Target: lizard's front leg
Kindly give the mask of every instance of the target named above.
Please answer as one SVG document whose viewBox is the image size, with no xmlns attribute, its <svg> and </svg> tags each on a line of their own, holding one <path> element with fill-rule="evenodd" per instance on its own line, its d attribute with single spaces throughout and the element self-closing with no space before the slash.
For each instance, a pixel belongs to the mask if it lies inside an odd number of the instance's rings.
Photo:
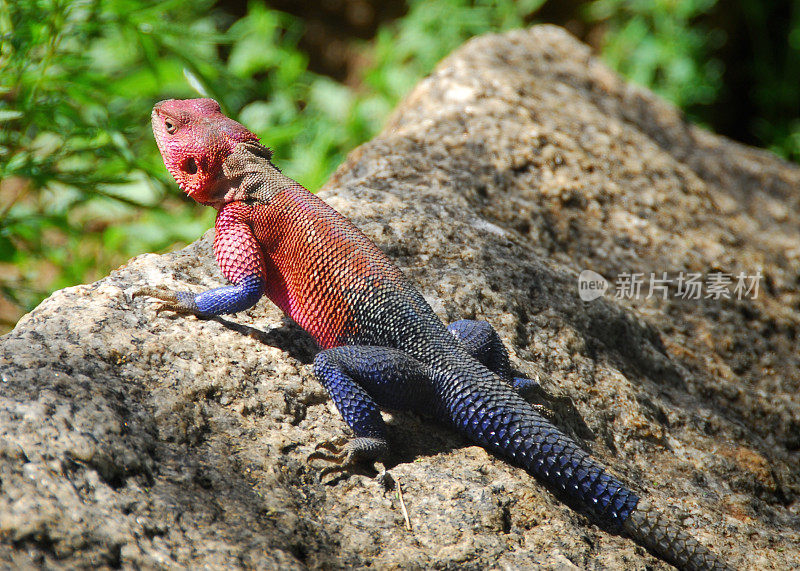
<svg viewBox="0 0 800 571">
<path fill-rule="evenodd" d="M 209 317 L 239 312 L 254 306 L 265 292 L 265 266 L 261 246 L 248 224 L 249 210 L 247 206 L 236 202 L 225 205 L 218 215 L 215 227 L 214 250 L 217 261 L 223 273 L 234 285 L 212 289 L 199 294 L 183 291 L 174 291 L 162 286 L 144 287 L 133 293 L 132 297 L 147 295 L 164 301 L 157 312 L 165 311 Z"/>
<path fill-rule="evenodd" d="M 427 369 L 419 362 L 399 351 L 383 347 L 365 346 L 343 346 L 322 351 L 315 357 L 314 372 L 330 395 L 344 420 L 357 436 L 345 445 L 323 443 L 309 459 L 323 459 L 339 465 L 324 469 L 319 477 L 335 472 L 342 472 L 360 460 L 381 461 L 388 455 L 389 449 L 385 424 L 380 412 L 381 408 L 396 410 L 425 409 L 428 402 L 433 402 Z M 318 451 L 323 447 L 330 452 Z"/>
<path fill-rule="evenodd" d="M 236 285 L 217 288 L 197 294 L 185 291 L 175 291 L 162 286 L 153 286 L 141 288 L 133 293 L 131 297 L 146 296 L 153 297 L 163 301 L 156 312 L 171 311 L 181 314 L 194 314 L 201 317 L 208 317 L 239 312 L 252 307 L 260 298 L 263 294 L 265 285 L 262 277 L 258 275 L 251 275 L 242 277 Z"/>
</svg>

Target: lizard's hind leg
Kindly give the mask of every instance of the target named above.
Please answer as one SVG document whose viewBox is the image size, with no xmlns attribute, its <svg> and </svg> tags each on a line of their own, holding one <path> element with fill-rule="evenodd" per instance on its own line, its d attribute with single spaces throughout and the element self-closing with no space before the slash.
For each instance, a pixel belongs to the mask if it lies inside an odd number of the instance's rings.
<svg viewBox="0 0 800 571">
<path fill-rule="evenodd" d="M 508 353 L 495 329 L 486 321 L 462 319 L 452 323 L 447 327 L 450 332 L 465 348 L 469 354 L 475 358 L 482 364 L 505 380 L 522 395 L 526 395 L 530 390 L 540 389 L 539 383 L 532 379 L 521 377 L 514 377 L 511 368 Z"/>
<path fill-rule="evenodd" d="M 508 353 L 495 329 L 488 322 L 484 321 L 463 319 L 451 323 L 448 327 L 448 331 L 462 344 L 469 354 L 490 370 L 495 373 L 508 383 L 521 395 L 526 398 L 530 398 L 534 394 L 544 391 L 536 380 L 523 377 L 514 377 L 510 363 Z M 541 404 L 531 404 L 537 411 L 548 419 L 553 419 L 554 413 L 548 408 Z"/>
<path fill-rule="evenodd" d="M 448 325 L 448 331 L 461 343 L 468 353 L 493 372 L 508 381 L 511 376 L 511 369 L 508 354 L 498 334 L 490 324 L 485 321 L 462 319 Z"/>
<path fill-rule="evenodd" d="M 346 423 L 356 433 L 356 438 L 347 443 L 321 443 L 308 460 L 321 459 L 333 462 L 338 465 L 324 469 L 319 477 L 334 472 L 342 472 L 360 460 L 381 461 L 389 452 L 384 421 L 380 413 L 381 408 L 396 410 L 424 410 L 432 405 L 432 391 L 427 370 L 420 362 L 395 349 L 372 346 L 343 346 L 322 351 L 315 357 L 314 368 L 315 374 L 328 392 Z"/>
</svg>

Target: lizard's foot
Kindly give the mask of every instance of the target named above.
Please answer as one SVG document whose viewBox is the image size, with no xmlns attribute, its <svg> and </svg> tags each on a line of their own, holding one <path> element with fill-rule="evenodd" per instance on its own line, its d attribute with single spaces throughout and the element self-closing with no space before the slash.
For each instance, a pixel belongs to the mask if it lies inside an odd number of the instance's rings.
<svg viewBox="0 0 800 571">
<path fill-rule="evenodd" d="M 171 311 L 180 314 L 193 314 L 197 315 L 197 306 L 194 300 L 195 295 L 188 292 L 175 291 L 163 286 L 148 286 L 139 289 L 131 293 L 131 299 L 141 296 L 149 296 L 163 301 L 156 310 L 157 315 L 164 311 Z"/>
<path fill-rule="evenodd" d="M 530 402 L 531 399 L 542 400 L 537 397 L 541 394 L 546 394 L 544 390 L 536 380 L 520 377 L 513 377 L 512 384 L 514 388 L 522 397 Z M 536 412 L 551 422 L 556 419 L 556 415 L 554 411 L 549 408 L 545 405 L 537 403 L 530 403 Z"/>
<path fill-rule="evenodd" d="M 372 437 L 359 437 L 349 441 L 345 437 L 321 443 L 316 446 L 315 452 L 308 456 L 307 461 L 321 460 L 335 464 L 321 470 L 318 479 L 322 482 L 324 477 L 330 474 L 340 474 L 346 472 L 361 461 L 380 462 L 389 452 L 388 442 L 384 439 Z"/>
</svg>

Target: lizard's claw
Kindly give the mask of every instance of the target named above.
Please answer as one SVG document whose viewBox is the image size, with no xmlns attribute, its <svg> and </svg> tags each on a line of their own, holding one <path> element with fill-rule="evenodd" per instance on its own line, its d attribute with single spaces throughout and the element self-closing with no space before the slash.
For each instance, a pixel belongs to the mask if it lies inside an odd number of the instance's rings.
<svg viewBox="0 0 800 571">
<path fill-rule="evenodd" d="M 192 295 L 185 292 L 178 292 L 170 289 L 165 286 L 146 286 L 131 293 L 131 299 L 141 296 L 149 296 L 163 301 L 156 309 L 157 316 L 164 311 L 171 311 L 180 314 L 196 314 L 196 308 L 188 301 Z"/>
<path fill-rule="evenodd" d="M 321 470 L 319 474 L 319 482 L 323 481 L 324 477 L 330 474 L 341 474 L 348 471 L 355 466 L 362 460 L 368 460 L 374 462 L 378 462 L 388 454 L 388 443 L 384 439 L 372 437 L 359 437 L 349 441 L 345 437 L 320 443 L 315 447 L 315 451 L 307 457 L 307 461 L 322 460 L 334 464 Z"/>
<path fill-rule="evenodd" d="M 308 457 L 308 460 L 317 459 L 327 459 L 331 454 L 335 456 L 340 454 L 342 450 L 349 441 L 348 437 L 342 436 L 337 438 L 318 443 L 315 447 L 315 452 Z M 329 451 L 327 452 L 329 453 L 321 452 L 323 450 Z"/>
<path fill-rule="evenodd" d="M 345 436 L 336 439 L 319 443 L 315 447 L 315 451 L 307 457 L 307 463 L 316 460 L 321 460 L 333 464 L 321 470 L 318 475 L 319 482 L 323 482 L 326 475 L 333 474 L 342 474 L 355 464 L 352 451 L 348 451 L 348 440 Z"/>
</svg>

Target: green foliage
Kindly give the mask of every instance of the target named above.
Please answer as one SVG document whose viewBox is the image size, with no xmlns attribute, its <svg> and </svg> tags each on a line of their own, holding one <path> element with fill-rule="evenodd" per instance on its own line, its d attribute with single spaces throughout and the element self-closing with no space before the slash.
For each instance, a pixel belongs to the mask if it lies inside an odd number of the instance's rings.
<svg viewBox="0 0 800 571">
<path fill-rule="evenodd" d="M 252 0 L 244 17 L 235 20 L 207 0 L 0 0 L 0 294 L 23 311 L 31 308 L 53 289 L 98 278 L 136 253 L 163 250 L 194 239 L 213 223 L 213 210 L 196 206 L 177 191 L 158 154 L 147 121 L 153 103 L 159 99 L 207 96 L 217 99 L 227 114 L 243 122 L 273 148 L 284 171 L 313 190 L 321 185 L 350 149 L 372 137 L 401 97 L 442 58 L 473 35 L 506 30 L 528 24 L 545 0 L 409 0 L 407 15 L 382 27 L 373 41 L 356 46 L 367 64 L 353 88 L 309 71 L 307 56 L 297 47 L 304 30 L 300 21 Z M 691 112 L 717 100 L 723 67 L 713 56 L 725 35 L 702 19 L 718 8 L 715 0 L 593 0 L 578 16 L 605 31 L 603 53 L 611 65 L 632 79 L 654 89 Z M 800 9 L 793 9 L 786 58 L 761 46 L 755 67 L 760 79 L 753 88 L 762 119 L 754 128 L 768 145 L 787 156 L 800 160 L 800 121 L 780 121 L 780 114 L 799 100 Z M 742 0 L 753 37 L 766 35 L 769 10 L 756 0 Z M 0 330 L 5 315 L 0 302 Z"/>
<path fill-rule="evenodd" d="M 709 30 L 693 23 L 697 17 L 708 12 L 714 7 L 717 0 L 598 0 L 587 6 L 589 19 L 604 21 L 608 27 L 602 55 L 611 66 L 633 81 L 649 87 L 681 107 L 711 103 L 716 97 L 723 69 L 720 61 L 710 57 L 710 53 L 724 41 L 724 35 L 717 30 Z"/>
<path fill-rule="evenodd" d="M 774 152 L 796 162 L 800 162 L 800 78 L 800 3 L 794 1 L 787 10 L 789 18 L 780 10 L 781 6 L 758 0 L 743 0 L 741 4 L 744 23 L 753 46 L 753 56 L 748 66 L 752 83 L 752 96 L 755 109 L 755 121 L 751 128 L 761 146 L 765 146 Z M 787 42 L 782 37 L 774 38 L 774 29 L 776 16 L 785 21 L 788 32 Z"/>
<path fill-rule="evenodd" d="M 372 90 L 355 90 L 308 71 L 306 56 L 296 47 L 303 28 L 295 19 L 252 1 L 245 16 L 223 30 L 224 14 L 214 13 L 211 1 L 177 0 L 34 0 L 27 2 L 0 1 L 0 181 L 0 264 L 15 268 L 0 278 L 0 292 L 20 307 L 28 310 L 52 289 L 97 278 L 132 255 L 146 251 L 157 251 L 195 238 L 212 223 L 213 211 L 196 207 L 176 193 L 156 151 L 146 118 L 154 102 L 165 97 L 211 96 L 218 100 L 226 113 L 242 121 L 274 149 L 286 173 L 313 189 L 321 185 L 348 151 L 374 134 L 398 99 L 442 57 L 471 35 L 520 25 L 542 0 L 467 2 L 463 0 L 415 1 L 406 20 L 382 31 L 373 54 L 374 65 L 368 73 Z"/>
<path fill-rule="evenodd" d="M 800 119 L 798 115 L 800 94 L 800 3 L 753 0 L 719 3 L 715 0 L 594 0 L 585 7 L 586 20 L 604 28 L 602 47 L 603 56 L 612 67 L 633 81 L 652 89 L 685 110 L 693 121 L 708 124 L 726 113 L 715 112 L 711 107 L 723 105 L 723 101 L 736 102 L 754 116 L 750 123 L 733 129 L 751 143 L 761 145 L 788 159 L 800 162 Z M 737 32 L 736 41 L 745 44 L 745 48 L 729 49 L 726 63 L 719 60 L 726 43 L 732 42 L 726 31 Z M 735 69 L 729 75 L 739 79 L 732 88 L 725 84 L 726 65 Z M 746 119 L 735 115 L 724 119 L 735 124 Z M 748 93 L 730 93 L 731 89 L 745 89 Z"/>
<path fill-rule="evenodd" d="M 373 52 L 374 65 L 365 75 L 366 82 L 379 94 L 391 102 L 397 101 L 423 76 L 431 71 L 435 64 L 471 37 L 489 32 L 499 32 L 522 27 L 530 16 L 543 4 L 545 0 L 408 0 L 409 10 L 405 17 L 379 31 Z"/>
<path fill-rule="evenodd" d="M 152 2 L 130 11 L 132 2 L 40 0 L 14 3 L 1 0 L 0 5 L 0 182 L 0 262 L 13 264 L 15 271 L 3 272 L 0 288 L 9 300 L 28 309 L 48 291 L 94 277 L 143 248 L 162 249 L 175 241 L 191 239 L 184 225 L 158 225 L 155 218 L 142 217 L 141 212 L 187 211 L 179 199 L 162 204 L 168 181 L 146 133 L 146 120 L 153 102 L 164 92 L 190 95 L 182 71 L 191 62 L 197 62 L 197 73 L 213 77 L 219 73 L 213 56 L 215 48 L 211 19 L 191 15 L 190 4 L 203 11 L 208 4 L 184 1 Z M 110 249 L 121 226 L 137 218 L 148 230 L 117 241 L 117 249 Z"/>
<path fill-rule="evenodd" d="M 194 239 L 213 223 L 213 211 L 197 207 L 176 193 L 154 145 L 147 120 L 154 101 L 167 97 L 214 96 L 234 118 L 241 109 L 243 119 L 277 150 L 287 171 L 312 187 L 320 185 L 349 148 L 368 137 L 380 119 L 370 115 L 369 106 L 359 108 L 349 90 L 307 71 L 307 59 L 295 46 L 302 30 L 294 20 L 254 2 L 247 16 L 223 32 L 211 11 L 211 1 L 171 0 L 156 2 L 125 0 L 0 2 L 0 181 L 0 268 L 0 291 L 17 306 L 28 310 L 53 289 L 97 278 L 132 255 L 147 251 L 156 251 Z M 306 126 L 299 116 L 303 107 L 317 119 Z M 222 46 L 231 50 L 227 60 L 219 58 Z"/>
</svg>

